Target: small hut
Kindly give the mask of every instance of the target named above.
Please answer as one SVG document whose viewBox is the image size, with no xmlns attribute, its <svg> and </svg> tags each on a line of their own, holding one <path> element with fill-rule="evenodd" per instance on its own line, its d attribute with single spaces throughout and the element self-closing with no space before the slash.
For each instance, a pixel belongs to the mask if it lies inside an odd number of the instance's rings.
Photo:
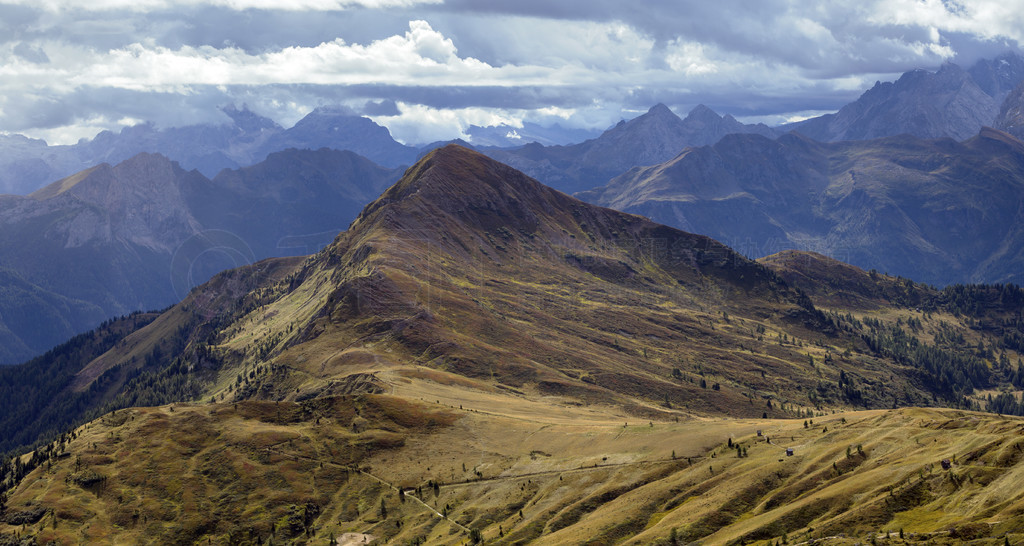
<svg viewBox="0 0 1024 546">
<path fill-rule="evenodd" d="M 793 448 L 787 448 L 786 451 L 786 455 L 788 456 L 792 456 L 794 455 L 794 451 Z"/>
<path fill-rule="evenodd" d="M 943 470 L 948 470 L 951 468 L 952 464 L 950 460 L 951 459 L 944 459 L 940 462 Z"/>
</svg>

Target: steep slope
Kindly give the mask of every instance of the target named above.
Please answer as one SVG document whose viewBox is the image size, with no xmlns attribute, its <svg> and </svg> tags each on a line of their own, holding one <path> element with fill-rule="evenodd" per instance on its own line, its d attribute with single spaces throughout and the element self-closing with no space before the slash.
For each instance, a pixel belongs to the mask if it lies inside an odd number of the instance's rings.
<svg viewBox="0 0 1024 546">
<path fill-rule="evenodd" d="M 1005 383 L 1004 371 L 946 381 L 914 359 L 900 360 L 870 344 L 874 338 L 846 328 L 844 319 L 816 311 L 809 299 L 768 270 L 708 238 L 671 229 L 632 215 L 590 206 L 545 187 L 513 169 L 454 145 L 428 155 L 362 213 L 334 243 L 304 262 L 262 262 L 242 272 L 228 272 L 99 358 L 83 363 L 68 387 L 82 393 L 106 375 L 147 367 L 146 373 L 194 379 L 188 392 L 237 398 L 304 399 L 335 392 L 355 369 L 401 389 L 409 377 L 434 377 L 434 371 L 467 377 L 484 390 L 611 407 L 626 415 L 672 418 L 694 415 L 781 416 L 799 414 L 806 408 L 889 405 L 894 402 L 928 404 L 939 396 L 959 405 L 962 394 Z M 843 390 L 852 373 L 871 389 Z M 965 357 L 950 366 L 978 366 L 983 361 Z M 193 378 L 189 369 L 207 370 Z M 949 311 L 932 305 L 931 312 Z"/>
<path fill-rule="evenodd" d="M 751 256 L 762 256 L 789 248 L 818 251 L 867 269 L 877 269 L 928 283 L 981 282 L 1021 282 L 1021 227 L 1024 220 L 1024 145 L 1005 133 L 987 129 L 961 144 L 946 140 L 921 140 L 906 135 L 868 141 L 822 144 L 791 134 L 774 141 L 755 136 L 733 135 L 710 147 L 692 148 L 667 163 L 630 171 L 601 188 L 579 195 L 587 201 L 650 217 L 656 221 L 712 236 Z"/>
<path fill-rule="evenodd" d="M 559 190 L 573 192 L 595 187 L 635 166 L 655 164 L 672 158 L 686 147 L 711 144 L 730 133 L 754 133 L 774 137 L 773 130 L 763 125 L 745 125 L 728 116 L 722 117 L 703 105 L 694 108 L 685 119 L 681 119 L 662 103 L 651 108 L 647 113 L 629 121 L 623 121 L 596 138 L 576 145 L 544 147 L 539 144 L 532 144 L 516 149 L 486 151 L 490 156 L 516 168 Z"/>
<path fill-rule="evenodd" d="M 427 155 L 363 212 L 332 244 L 311 258 L 275 259 L 221 274 L 159 317 L 113 325 L 100 344 L 64 348 L 83 355 L 0 370 L 0 385 L 13 385 L 0 403 L 18 405 L 17 379 L 46 364 L 62 371 L 53 397 L 83 404 L 81 415 L 130 406 L 186 401 L 159 408 L 120 409 L 56 438 L 16 464 L 0 464 L 0 489 L 11 490 L 0 533 L 24 532 L 40 541 L 82 537 L 97 541 L 323 541 L 358 532 L 358 539 L 451 544 L 466 542 L 562 544 L 699 540 L 711 543 L 842 533 L 859 538 L 893 524 L 932 540 L 1002 537 L 1019 508 L 1019 420 L 947 410 L 914 410 L 832 414 L 851 407 L 964 402 L 969 385 L 943 386 L 924 365 L 877 338 L 896 318 L 877 314 L 869 332 L 854 329 L 854 319 L 826 315 L 776 274 L 709 239 L 574 200 L 479 154 L 451 145 Z M 933 364 L 952 354 L 963 367 L 942 370 L 952 378 L 988 367 L 983 358 L 935 349 Z M 963 327 L 967 322 L 938 307 L 920 319 L 926 328 Z M 953 474 L 932 472 L 943 457 L 955 460 Z M 20 411 L 30 414 L 40 406 L 23 399 Z M 993 371 L 988 388 L 1006 382 Z"/>
<path fill-rule="evenodd" d="M 1024 137 L 1024 83 L 1022 83 L 1008 93 L 1004 101 L 1001 106 L 1000 111 L 993 125 L 997 129 L 1004 131 L 1013 135 L 1019 139 Z"/>
<path fill-rule="evenodd" d="M 935 73 L 920 69 L 905 73 L 895 82 L 878 82 L 854 102 L 845 106 L 835 113 L 780 127 L 784 130 L 793 130 L 819 141 L 862 140 L 905 134 L 910 134 L 922 138 L 934 138 L 949 137 L 959 141 L 975 135 L 984 126 L 991 125 L 997 114 L 1002 98 L 990 95 L 980 88 L 971 74 L 954 64 L 946 63 Z"/>
<path fill-rule="evenodd" d="M 14 275 L 4 278 L 0 322 L 12 337 L 0 363 L 20 362 L 111 317 L 134 311 L 166 307 L 184 296 L 191 287 L 221 270 L 246 264 L 265 257 L 313 253 L 332 240 L 379 191 L 398 176 L 397 172 L 380 167 L 350 152 L 294 150 L 273 155 L 260 165 L 237 171 L 225 171 L 212 181 L 161 156 L 142 154 L 115 166 L 104 164 L 57 182 L 26 196 L 0 196 L 0 263 Z M 16 279 L 32 279 L 33 290 L 26 292 L 27 283 Z M 25 297 L 41 305 L 24 306 Z M 51 326 L 39 329 L 44 320 Z"/>
<path fill-rule="evenodd" d="M 69 298 L 44 289 L 23 279 L 20 275 L 9 270 L 0 268 L 0 363 L 19 362 L 60 340 L 67 340 L 81 331 L 85 325 L 98 324 L 108 316 L 98 305 Z"/>
<path fill-rule="evenodd" d="M 992 97 L 1001 102 L 1007 95 L 1024 80 L 1024 58 L 1011 51 L 999 55 L 992 59 L 980 59 L 968 70 L 973 79 L 982 90 Z"/>
<path fill-rule="evenodd" d="M 359 213 L 363 207 L 401 176 L 402 171 L 383 167 L 356 153 L 322 148 L 318 150 L 288 150 L 270 154 L 266 160 L 250 167 L 221 172 L 211 183 L 222 195 L 217 199 L 194 199 L 191 204 L 203 226 L 237 234 L 245 240 L 257 257 L 312 254 L 330 243 Z M 273 217 L 273 222 L 261 221 Z"/>
</svg>

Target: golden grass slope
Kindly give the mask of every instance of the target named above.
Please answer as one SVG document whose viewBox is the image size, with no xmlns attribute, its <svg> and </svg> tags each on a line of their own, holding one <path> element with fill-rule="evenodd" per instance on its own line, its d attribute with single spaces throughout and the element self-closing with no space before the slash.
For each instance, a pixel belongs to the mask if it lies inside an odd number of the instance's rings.
<svg viewBox="0 0 1024 546">
<path fill-rule="evenodd" d="M 820 417 L 804 428 L 802 420 L 708 420 L 684 422 L 618 422 L 613 414 L 553 406 L 543 417 L 507 404 L 502 414 L 384 395 L 327 397 L 302 403 L 248 402 L 122 410 L 80 428 L 64 455 L 30 474 L 11 495 L 8 514 L 43 510 L 37 521 L 23 525 L 0 525 L 0 533 L 34 536 L 41 543 L 71 544 L 83 541 L 125 544 L 245 544 L 271 540 L 275 543 L 321 544 L 347 533 L 367 534 L 381 543 L 465 544 L 473 535 L 490 544 L 642 544 L 699 541 L 705 544 L 818 540 L 839 545 L 902 531 L 907 540 L 954 544 L 969 538 L 992 544 L 1024 539 L 1024 421 L 992 415 L 933 409 L 875 410 Z M 728 441 L 746 450 L 742 459 Z"/>
<path fill-rule="evenodd" d="M 496 544 L 643 544 L 697 541 L 714 544 L 822 539 L 836 543 L 862 541 L 886 529 L 938 541 L 1021 539 L 1024 467 L 1020 465 L 1024 420 L 950 410 L 913 409 L 854 412 L 835 384 L 840 373 L 855 377 L 870 407 L 933 402 L 910 368 L 869 352 L 860 336 L 834 328 L 801 294 L 767 270 L 708 239 L 575 201 L 471 152 L 449 147 L 423 159 L 325 251 L 307 260 L 269 261 L 219 278 L 83 370 L 79 389 L 108 370 L 137 366 L 187 324 L 195 325 L 176 366 L 203 389 L 191 404 L 120 410 L 81 428 L 61 456 L 35 470 L 13 489 L 3 533 L 26 533 L 42 542 L 183 543 L 318 543 L 355 535 L 398 543 L 463 544 L 473 538 Z M 249 278 L 268 266 L 248 293 L 218 292 L 216 284 Z"/>
</svg>

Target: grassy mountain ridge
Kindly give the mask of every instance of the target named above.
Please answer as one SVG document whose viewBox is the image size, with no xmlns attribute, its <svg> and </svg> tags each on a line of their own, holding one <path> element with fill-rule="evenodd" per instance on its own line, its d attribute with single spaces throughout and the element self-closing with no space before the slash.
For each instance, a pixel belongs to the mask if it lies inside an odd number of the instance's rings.
<svg viewBox="0 0 1024 546">
<path fill-rule="evenodd" d="M 929 539 L 953 542 L 968 533 L 993 541 L 1012 531 L 1018 508 L 1017 419 L 945 409 L 881 410 L 896 405 L 955 405 L 985 401 L 983 388 L 1013 390 L 1012 369 L 1001 362 L 1021 353 L 971 325 L 988 320 L 1010 332 L 1013 291 L 987 287 L 964 288 L 958 305 L 917 310 L 910 301 L 864 311 L 863 304 L 880 305 L 902 281 L 848 269 L 860 309 L 786 278 L 800 267 L 812 282 L 817 271 L 850 267 L 818 258 L 775 260 L 776 270 L 745 258 L 711 239 L 575 200 L 475 152 L 451 145 L 427 155 L 375 201 L 333 243 L 309 258 L 274 259 L 219 275 L 178 304 L 97 356 L 81 360 L 66 392 L 87 392 L 97 385 L 109 387 L 103 408 L 165 404 L 158 408 L 118 409 L 3 468 L 10 495 L 0 534 L 25 531 L 41 540 L 186 541 L 315 543 L 350 532 L 369 539 L 452 544 L 478 539 L 493 543 L 651 543 L 698 539 L 709 543 L 829 537 L 836 542 L 899 526 Z M 953 473 L 936 471 L 939 460 L 957 457 Z"/>
</svg>

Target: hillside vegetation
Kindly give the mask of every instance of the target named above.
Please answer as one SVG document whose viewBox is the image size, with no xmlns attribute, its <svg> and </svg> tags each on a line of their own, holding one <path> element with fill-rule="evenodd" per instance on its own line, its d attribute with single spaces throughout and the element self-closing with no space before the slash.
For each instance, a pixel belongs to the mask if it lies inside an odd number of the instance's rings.
<svg viewBox="0 0 1024 546">
<path fill-rule="evenodd" d="M 902 405 L 979 409 L 1018 397 L 1020 289 L 1008 287 L 961 287 L 940 291 L 809 255 L 789 254 L 758 264 L 709 239 L 574 200 L 479 154 L 451 145 L 425 157 L 361 214 L 329 247 L 308 258 L 274 259 L 223 273 L 159 316 L 108 325 L 110 334 L 69 346 L 3 376 L 16 403 L 20 381 L 48 365 L 66 371 L 49 396 L 84 402 L 57 422 L 83 425 L 55 435 L 51 416 L 6 428 L 23 436 L 8 447 L 38 445 L 1 467 L 0 488 L 10 493 L 0 532 L 68 543 L 85 539 L 118 542 L 318 543 L 333 536 L 405 543 L 637 543 L 831 540 L 838 543 L 863 541 L 885 529 L 949 543 L 974 535 L 994 543 L 1020 532 L 1019 443 L 1024 424 L 1016 418 L 954 409 L 888 409 Z M 41 413 L 46 402 L 21 398 L 21 411 Z"/>
</svg>

